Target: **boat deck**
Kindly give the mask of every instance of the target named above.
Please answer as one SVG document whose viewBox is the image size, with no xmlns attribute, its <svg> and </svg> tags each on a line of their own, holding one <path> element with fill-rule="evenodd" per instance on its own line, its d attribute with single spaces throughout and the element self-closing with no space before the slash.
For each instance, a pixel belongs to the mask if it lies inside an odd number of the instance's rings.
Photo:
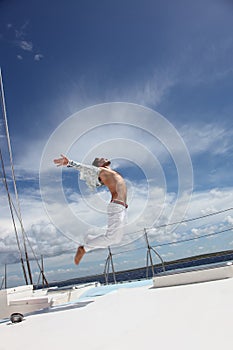
<svg viewBox="0 0 233 350">
<path fill-rule="evenodd" d="M 17 347 L 27 348 L 32 346 L 36 350 L 41 348 L 58 350 L 67 348 L 112 350 L 145 349 L 146 347 L 162 349 L 197 350 L 208 349 L 215 350 L 232 348 L 232 324 L 231 319 L 233 308 L 232 296 L 233 290 L 233 277 L 212 281 L 154 288 L 153 280 L 142 281 L 97 287 L 90 289 L 80 297 L 76 303 L 56 308 L 51 312 L 39 312 L 26 316 L 24 321 L 16 324 L 2 323 L 0 327 L 1 350 L 6 350 Z"/>
</svg>

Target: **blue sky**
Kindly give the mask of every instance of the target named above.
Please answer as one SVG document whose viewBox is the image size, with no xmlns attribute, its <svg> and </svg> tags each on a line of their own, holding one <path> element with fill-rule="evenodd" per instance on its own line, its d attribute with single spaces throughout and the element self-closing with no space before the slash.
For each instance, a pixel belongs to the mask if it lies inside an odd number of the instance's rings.
<svg viewBox="0 0 233 350">
<path fill-rule="evenodd" d="M 72 158 L 90 161 L 95 152 L 103 152 L 113 159 L 113 166 L 123 173 L 128 183 L 131 208 L 129 219 L 135 226 L 129 227 L 129 232 L 157 223 L 163 223 L 184 217 L 193 217 L 231 207 L 233 192 L 232 182 L 233 90 L 233 6 L 231 1 L 210 0 L 140 1 L 44 1 L 4 1 L 0 2 L 0 64 L 2 69 L 12 147 L 25 227 L 35 250 L 54 257 L 47 260 L 49 279 L 60 279 L 93 272 L 91 260 L 99 258 L 97 253 L 87 255 L 86 262 L 78 269 L 72 265 L 72 255 L 76 245 L 60 233 L 53 221 L 58 221 L 62 228 L 67 227 L 67 222 L 56 217 L 48 217 L 43 205 L 41 191 L 45 190 L 53 198 L 61 173 L 50 164 L 47 169 L 40 169 L 41 160 L 66 152 Z M 102 190 L 92 196 L 83 184 L 77 185 L 77 175 L 72 171 L 64 171 L 62 177 L 66 199 L 74 214 L 82 213 L 81 221 L 91 225 L 91 230 L 105 226 L 104 216 L 90 211 L 85 202 L 95 206 L 101 198 L 103 206 L 109 199 L 107 192 Z M 172 231 L 151 233 L 151 239 L 156 239 L 156 244 L 217 231 L 232 224 L 233 217 L 230 211 L 220 217 L 212 218 L 207 222 L 185 227 L 179 227 Z M 171 246 L 161 249 L 164 259 L 169 259 L 224 249 L 232 249 L 233 239 L 231 231 L 218 238 L 195 244 Z M 1 187 L 1 227 L 0 236 L 1 264 L 14 261 L 17 257 L 15 240 L 4 191 Z M 118 260 L 119 268 L 143 264 L 135 253 L 129 263 L 126 258 Z M 3 126 L 1 122 L 1 147 L 4 153 L 7 171 L 10 175 Z M 12 284 L 20 283 L 15 265 L 11 265 Z M 193 176 L 190 171 L 185 179 L 185 167 L 188 172 L 186 148 L 191 161 Z M 51 179 L 41 190 L 39 184 L 39 176 L 44 180 Z M 184 186 L 179 193 L 179 170 Z M 59 214 L 62 209 L 58 198 L 56 210 Z M 52 150 L 45 146 L 52 141 L 55 134 Z M 82 127 L 85 133 L 74 140 Z M 154 111 L 154 115 L 147 116 L 147 109 Z M 186 145 L 180 149 L 177 145 L 182 141 Z M 172 212 L 178 198 L 180 202 Z M 155 210 L 161 214 L 153 217 Z M 68 250 L 71 254 L 60 254 Z M 166 128 L 161 132 L 158 126 Z M 192 198 L 186 195 L 192 191 Z M 97 107 L 104 103 L 104 108 Z"/>
</svg>

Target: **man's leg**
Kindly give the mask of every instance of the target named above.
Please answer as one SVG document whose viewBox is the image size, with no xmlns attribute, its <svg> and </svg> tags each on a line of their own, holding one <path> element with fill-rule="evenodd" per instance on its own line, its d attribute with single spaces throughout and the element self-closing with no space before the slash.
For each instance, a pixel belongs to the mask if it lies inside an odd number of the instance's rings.
<svg viewBox="0 0 233 350">
<path fill-rule="evenodd" d="M 111 245 L 120 243 L 123 234 L 125 221 L 126 211 L 126 209 L 121 205 L 113 203 L 109 203 L 108 208 L 108 226 L 106 232 L 95 237 L 93 237 L 93 235 L 87 237 L 86 242 L 84 246 L 86 253 L 87 251 L 99 248 L 106 248 Z"/>
<path fill-rule="evenodd" d="M 120 243 L 123 233 L 123 228 L 125 223 L 126 209 L 121 205 L 114 203 L 109 203 L 108 208 L 108 227 L 105 233 L 100 235 L 96 237 L 90 236 L 87 237 L 86 242 L 83 246 L 79 246 L 76 253 L 74 260 L 75 264 L 78 265 L 82 258 L 85 253 L 91 250 L 101 248 L 106 248 L 111 245 Z"/>
<path fill-rule="evenodd" d="M 75 264 L 78 265 L 81 260 L 83 256 L 86 252 L 83 246 L 79 246 L 78 248 L 75 256 L 74 259 Z"/>
</svg>

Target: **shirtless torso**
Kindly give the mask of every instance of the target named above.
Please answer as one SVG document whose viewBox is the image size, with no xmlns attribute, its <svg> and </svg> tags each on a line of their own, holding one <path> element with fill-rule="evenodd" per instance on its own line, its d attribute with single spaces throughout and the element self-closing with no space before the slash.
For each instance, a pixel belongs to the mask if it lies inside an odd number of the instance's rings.
<svg viewBox="0 0 233 350">
<path fill-rule="evenodd" d="M 101 170 L 99 174 L 99 177 L 102 183 L 108 188 L 111 193 L 112 197 L 111 200 L 117 200 L 121 201 L 125 203 L 127 202 L 127 190 L 125 182 L 121 175 L 108 167 L 100 167 Z"/>
</svg>

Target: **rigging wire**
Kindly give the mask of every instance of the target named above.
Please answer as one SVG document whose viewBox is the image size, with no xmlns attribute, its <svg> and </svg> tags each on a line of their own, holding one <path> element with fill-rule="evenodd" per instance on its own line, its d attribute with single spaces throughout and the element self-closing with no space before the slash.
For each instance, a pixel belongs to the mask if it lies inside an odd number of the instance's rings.
<svg viewBox="0 0 233 350">
<path fill-rule="evenodd" d="M 33 284 L 32 275 L 29 261 L 26 243 L 26 238 L 25 240 L 26 234 L 24 228 L 23 223 L 20 206 L 16 182 L 15 171 L 14 172 L 13 158 L 11 145 L 9 132 L 7 120 L 7 116 L 5 100 L 4 93 L 2 75 L 1 67 L 0 69 L 0 93 L 2 110 L 5 129 L 7 140 L 8 150 L 10 159 L 11 169 L 12 176 L 14 189 L 17 206 L 17 211 L 16 209 L 18 219 L 19 219 L 23 240 L 24 250 L 29 278 L 30 279 L 30 283 Z M 2 162 L 3 164 L 3 160 L 2 158 Z"/>
<path fill-rule="evenodd" d="M 199 239 L 208 237 L 216 235 L 230 231 L 232 231 L 233 230 L 233 226 L 227 229 L 215 232 L 214 232 L 200 236 L 196 237 L 189 238 L 181 240 L 168 242 L 160 244 L 159 243 L 155 246 L 156 245 L 151 246 L 152 248 L 156 248 L 160 247 L 165 246 L 176 244 L 183 243 L 190 241 L 198 240 Z M 114 255 L 119 255 L 123 253 L 126 253 L 135 251 L 144 249 L 144 247 L 137 247 L 139 248 L 129 249 L 124 251 L 113 253 L 111 254 Z"/>
<path fill-rule="evenodd" d="M 15 221 L 14 216 L 13 210 L 12 203 L 10 196 L 8 185 L 6 177 L 5 169 L 3 160 L 1 148 L 0 149 L 0 153 L 1 163 L 3 174 L 3 178 L 2 178 L 5 185 L 8 199 L 8 202 L 10 209 L 11 216 L 15 233 L 16 239 L 17 244 L 20 256 L 20 259 L 23 272 L 25 281 L 28 286 L 28 281 L 26 271 L 24 264 L 23 256 L 22 251 L 20 244 L 19 238 Z"/>
<path fill-rule="evenodd" d="M 172 241 L 164 243 L 151 246 L 153 248 L 169 245 L 183 243 L 190 241 L 196 240 L 216 235 L 223 233 L 228 232 L 233 230 L 233 226 L 227 229 L 215 232 L 196 237 L 189 238 L 177 241 Z M 127 253 L 136 251 L 143 250 L 146 248 L 144 247 L 136 247 L 138 248 L 128 249 L 123 251 L 112 253 L 113 256 L 119 255 L 123 253 Z M 52 254 L 48 257 L 54 257 L 59 256 L 59 255 L 68 253 L 74 250 L 71 247 L 70 249 L 64 250 L 61 252 L 54 254 Z M 139 237 L 138 240 L 142 238 L 143 237 Z"/>
<path fill-rule="evenodd" d="M 201 216 L 188 219 L 186 219 L 179 221 L 171 223 L 164 224 L 157 226 L 149 227 L 145 229 L 156 229 L 165 227 L 175 225 L 180 224 L 197 220 L 208 217 L 223 213 L 228 211 L 233 210 L 233 207 L 232 207 L 222 210 L 207 214 Z"/>
<path fill-rule="evenodd" d="M 202 235 L 197 237 L 188 238 L 183 240 L 176 241 L 164 243 L 162 244 L 158 244 L 157 247 L 159 246 L 159 247 L 173 244 L 177 244 L 186 242 L 195 240 L 208 237 L 216 235 L 230 231 L 232 231 L 233 230 L 233 226 L 227 229 L 215 232 L 214 232 L 207 234 Z"/>
<path fill-rule="evenodd" d="M 140 232 L 144 233 L 142 232 L 145 230 L 149 230 L 163 228 L 165 227 L 183 223 L 189 222 L 216 215 L 232 210 L 233 210 L 233 207 L 231 207 L 211 213 L 196 217 L 195 217 L 188 219 L 184 219 L 184 220 L 166 224 L 159 225 L 157 226 L 149 227 L 132 232 L 128 233 L 130 236 L 130 234 L 134 234 Z M 165 244 L 159 244 L 159 246 L 166 245 L 168 245 L 181 242 L 181 241 L 176 241 L 177 242 L 172 241 L 174 242 L 163 243 Z M 136 250 L 145 249 L 143 248 L 138 248 L 134 249 L 130 249 L 123 252 L 130 252 Z M 70 237 L 68 237 L 66 236 L 67 239 L 75 243 L 77 243 L 75 240 Z M 141 236 L 134 240 L 134 242 L 141 239 L 143 237 Z M 63 252 L 63 253 L 68 252 L 72 250 L 72 248 L 69 249 L 64 251 Z M 121 252 L 117 253 L 114 253 L 114 255 L 121 254 Z M 200 238 L 203 236 L 198 236 L 200 237 L 192 238 L 195 239 Z M 184 242 L 187 240 L 183 240 L 182 242 Z M 215 233 L 214 233 L 210 235 L 217 234 Z M 231 227 L 228 231 L 232 229 Z M 219 231 L 222 232 L 226 232 L 224 231 Z"/>
<path fill-rule="evenodd" d="M 233 226 L 227 229 L 211 233 L 196 237 L 189 238 L 177 241 L 173 241 L 160 244 L 156 246 L 150 246 L 153 248 L 175 244 L 184 243 L 190 241 L 192 241 L 216 235 L 227 232 L 233 230 Z M 114 253 L 111 254 L 115 256 L 123 253 L 125 253 L 142 250 L 146 248 L 144 247 L 139 247 L 137 248 L 129 249 L 122 251 Z M 71 248 L 55 254 L 51 254 L 51 255 L 47 257 L 54 257 L 62 255 L 60 254 L 65 254 L 70 252 L 74 250 Z M 38 259 L 36 256 L 35 252 L 34 252 L 30 242 L 26 234 L 26 236 L 29 244 L 31 249 L 32 249 L 34 258 L 38 263 Z M 216 215 L 220 213 L 228 211 L 233 209 L 233 208 L 227 208 L 227 209 L 216 212 L 211 214 L 212 215 Z M 193 220 L 202 218 L 200 217 L 196 218 L 188 219 L 189 220 Z M 41 268 L 39 265 L 40 272 L 43 273 Z M 69 238 L 69 240 L 73 241 L 73 240 Z M 141 238 L 143 237 L 139 237 L 138 240 Z M 206 216 L 207 215 L 203 216 L 206 217 Z M 16 214 L 17 216 L 17 211 Z"/>
<path fill-rule="evenodd" d="M 6 106 L 5 101 L 3 85 L 2 74 L 2 73 L 0 68 L 0 80 L 1 102 L 3 114 L 3 118 L 4 122 L 6 135 L 7 139 L 8 150 L 10 159 L 11 169 L 12 176 L 14 189 L 17 206 L 20 225 L 21 227 L 22 238 L 23 237 L 24 250 L 27 266 L 30 283 L 33 284 L 31 270 L 29 262 L 27 250 L 25 238 L 25 231 L 23 225 L 22 217 L 21 212 L 20 205 L 17 188 L 16 182 L 15 171 L 14 172 L 13 158 L 11 145 L 9 132 L 7 118 Z"/>
<path fill-rule="evenodd" d="M 48 287 L 48 285 L 49 285 L 47 280 L 44 274 L 43 269 L 40 265 L 37 257 L 29 239 L 26 232 L 24 232 L 25 236 L 25 237 L 33 255 L 34 259 L 36 262 L 40 272 L 44 280 Z M 20 220 L 18 214 L 18 213 L 9 193 L 8 188 L 6 188 L 9 195 L 8 197 L 8 201 L 10 200 L 12 207 L 13 208 L 18 219 L 19 220 Z M 3 180 L 3 176 L 2 176 L 2 180 L 5 185 L 5 181 Z M 0 172 L 1 176 L 3 174 Z"/>
</svg>

